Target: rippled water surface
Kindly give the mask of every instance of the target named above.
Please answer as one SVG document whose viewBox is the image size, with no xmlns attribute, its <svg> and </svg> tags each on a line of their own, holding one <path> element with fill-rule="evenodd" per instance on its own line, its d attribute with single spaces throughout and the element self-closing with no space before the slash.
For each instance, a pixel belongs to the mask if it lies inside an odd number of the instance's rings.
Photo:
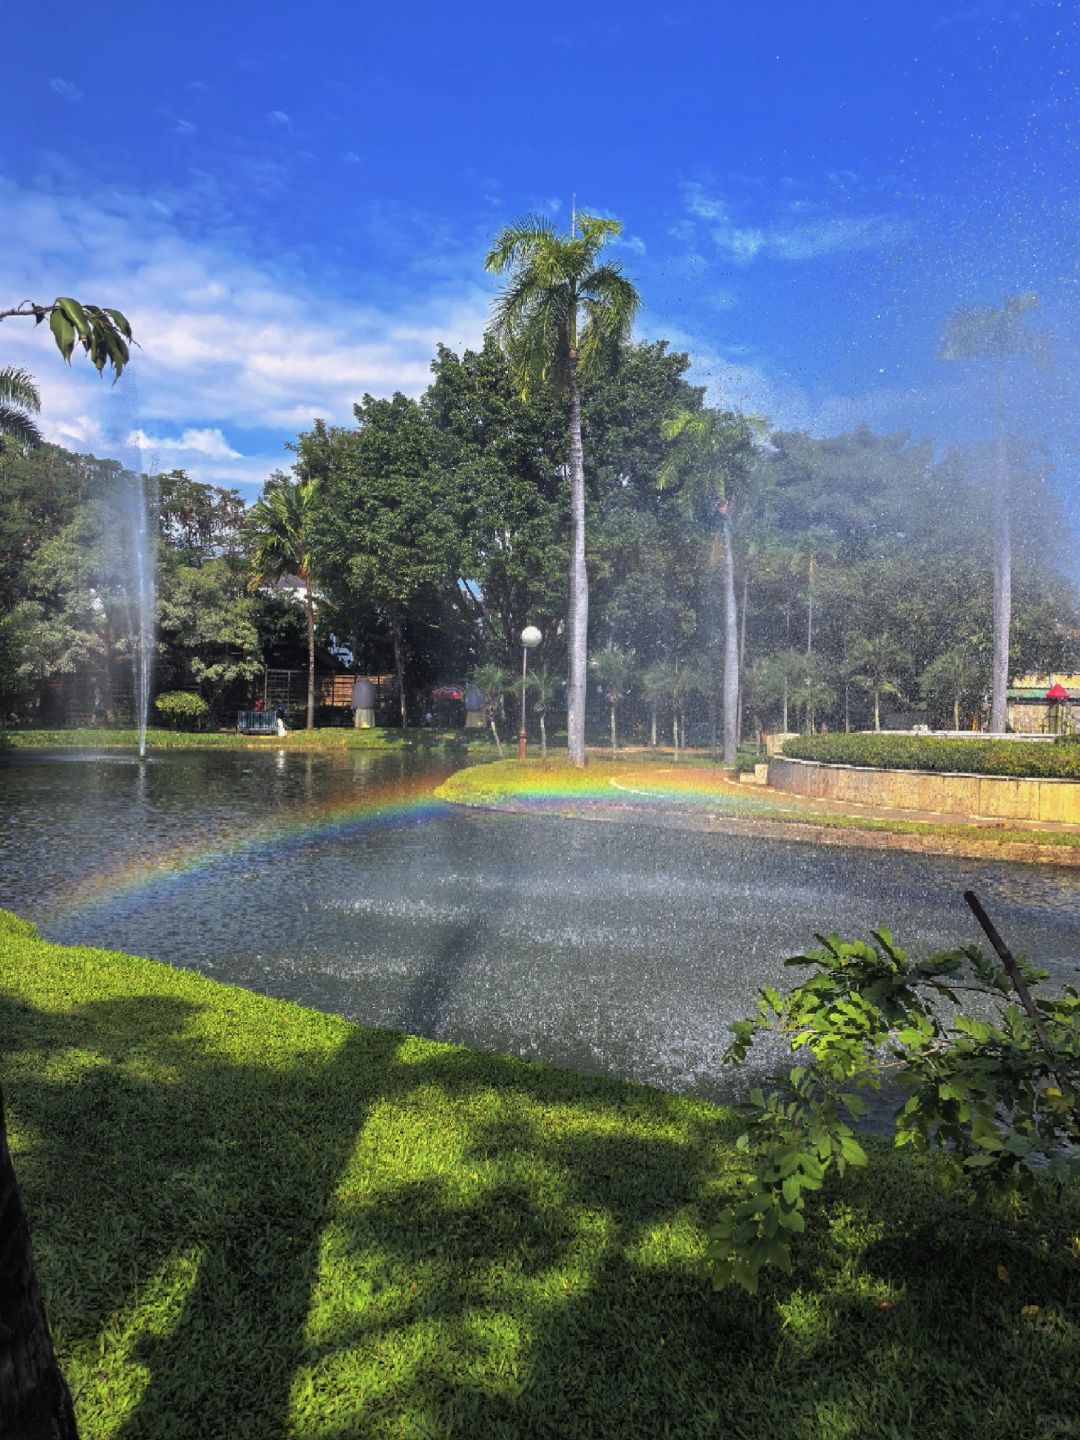
<svg viewBox="0 0 1080 1440">
<path fill-rule="evenodd" d="M 726 1093 L 718 1062 L 731 1020 L 749 1010 L 755 985 L 785 980 L 781 961 L 824 927 L 852 936 L 884 923 L 911 949 L 980 939 L 961 897 L 965 886 L 977 889 L 1008 940 L 1064 979 L 1080 964 L 1080 873 L 533 815 L 489 815 L 440 806 L 428 793 L 445 772 L 418 758 L 190 750 L 164 753 L 142 766 L 127 757 L 16 752 L 0 757 L 0 904 L 38 921 L 45 936 L 141 953 L 368 1022 L 706 1094 Z"/>
</svg>

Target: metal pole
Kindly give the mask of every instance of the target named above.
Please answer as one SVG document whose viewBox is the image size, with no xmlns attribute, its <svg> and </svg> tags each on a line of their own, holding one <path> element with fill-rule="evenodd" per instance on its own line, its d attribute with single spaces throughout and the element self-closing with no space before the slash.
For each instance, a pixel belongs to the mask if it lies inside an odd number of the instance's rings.
<svg viewBox="0 0 1080 1440">
<path fill-rule="evenodd" d="M 526 753 L 525 706 L 528 646 L 523 645 L 522 687 L 521 692 L 520 721 L 518 740 L 518 760 L 524 760 Z"/>
</svg>

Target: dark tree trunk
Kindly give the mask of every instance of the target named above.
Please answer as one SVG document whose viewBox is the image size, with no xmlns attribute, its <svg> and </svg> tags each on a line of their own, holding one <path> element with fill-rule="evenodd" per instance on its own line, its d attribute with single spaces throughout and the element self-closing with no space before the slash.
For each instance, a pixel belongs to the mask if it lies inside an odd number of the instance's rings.
<svg viewBox="0 0 1080 1440">
<path fill-rule="evenodd" d="M 808 655 L 812 654 L 813 646 L 814 590 L 815 566 L 813 554 L 811 554 L 808 565 L 808 590 L 807 613 L 807 634 L 806 651 Z"/>
<path fill-rule="evenodd" d="M 580 768 L 585 766 L 585 722 L 588 612 L 588 585 L 585 555 L 585 520 L 583 452 L 581 434 L 581 410 L 576 351 L 571 351 L 569 374 L 571 515 L 571 552 L 569 582 L 569 625 L 568 646 L 569 660 L 567 725 L 568 757 L 571 764 Z"/>
<path fill-rule="evenodd" d="M 310 733 L 314 728 L 315 688 L 315 638 L 312 584 L 309 570 L 305 564 L 303 572 L 306 590 L 307 635 L 308 643 L 308 678 L 306 728 Z"/>
<path fill-rule="evenodd" d="M 2 1093 L 0 1096 L 0 1435 L 5 1440 L 76 1440 L 77 1432 L 70 1394 L 58 1366 L 34 1269 L 28 1223 L 21 1201 L 6 1136 Z"/>
<path fill-rule="evenodd" d="M 748 564 L 744 566 L 741 603 L 739 611 L 738 689 L 738 706 L 736 739 L 737 747 L 742 741 L 744 706 L 746 618 L 748 589 Z"/>
<path fill-rule="evenodd" d="M 395 671 L 399 693 L 399 704 L 402 728 L 407 728 L 408 722 L 405 689 L 402 628 L 400 607 L 395 604 L 391 610 L 391 622 Z"/>
</svg>

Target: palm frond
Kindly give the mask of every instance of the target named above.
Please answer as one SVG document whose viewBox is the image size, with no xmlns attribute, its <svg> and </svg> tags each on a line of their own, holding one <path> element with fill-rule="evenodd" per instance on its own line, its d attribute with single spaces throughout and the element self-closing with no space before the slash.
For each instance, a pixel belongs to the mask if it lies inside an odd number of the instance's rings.
<svg viewBox="0 0 1080 1440">
<path fill-rule="evenodd" d="M 975 359 L 1003 359 L 1024 354 L 1039 359 L 1047 338 L 1028 327 L 1025 320 L 1026 312 L 1040 308 L 1040 301 L 1034 293 L 1028 293 L 1006 298 L 1001 307 L 974 307 L 958 310 L 948 317 L 943 327 L 939 358 L 949 361 L 959 361 Z"/>
<path fill-rule="evenodd" d="M 581 302 L 585 317 L 580 336 L 581 365 L 585 373 L 594 368 L 603 360 L 611 358 L 630 337 L 633 322 L 640 307 L 640 296 L 636 288 L 623 272 L 618 262 L 609 262 L 592 271 L 581 281 Z"/>
<path fill-rule="evenodd" d="M 266 579 L 278 578 L 291 573 L 305 574 L 310 564 L 307 539 L 316 487 L 315 482 L 308 480 L 286 481 L 265 491 L 248 514 L 246 525 L 249 536 L 253 543 L 250 588 L 254 589 Z"/>
<path fill-rule="evenodd" d="M 538 214 L 526 217 L 500 230 L 484 262 L 485 269 L 493 273 L 502 273 L 514 265 L 528 259 L 556 234 L 554 226 L 548 218 Z"/>
<path fill-rule="evenodd" d="M 24 448 L 35 448 L 43 443 L 43 437 L 35 424 L 25 412 L 16 406 L 0 401 L 0 438 L 13 441 L 17 445 Z"/>
<path fill-rule="evenodd" d="M 591 255 L 598 253 L 605 243 L 621 234 L 623 227 L 622 222 L 613 218 L 593 216 L 587 213 L 578 213 L 575 218 L 578 229 Z"/>
<path fill-rule="evenodd" d="M 18 367 L 10 366 L 0 368 L 0 401 L 19 407 L 21 410 L 39 413 L 41 408 L 40 394 L 33 378 L 28 372 Z"/>
<path fill-rule="evenodd" d="M 597 266 L 595 257 L 606 241 L 621 231 L 620 221 L 586 215 L 578 216 L 580 233 L 570 237 L 559 235 L 550 221 L 537 215 L 500 231 L 484 265 L 495 273 L 511 272 L 505 287 L 494 302 L 490 332 L 509 357 L 517 387 L 524 396 L 540 382 L 566 378 L 571 348 L 577 351 L 579 367 L 586 373 L 611 356 L 628 336 L 640 302 L 637 292 L 616 261 Z"/>
</svg>

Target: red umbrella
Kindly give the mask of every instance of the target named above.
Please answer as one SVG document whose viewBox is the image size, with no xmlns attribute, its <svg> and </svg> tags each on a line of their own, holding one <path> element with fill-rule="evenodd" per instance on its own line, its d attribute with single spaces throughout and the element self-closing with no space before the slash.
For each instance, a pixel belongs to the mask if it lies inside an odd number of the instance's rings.
<svg viewBox="0 0 1080 1440">
<path fill-rule="evenodd" d="M 1069 699 L 1068 693 L 1060 683 L 1055 683 L 1046 693 L 1046 698 L 1051 701 L 1058 702 Z"/>
<path fill-rule="evenodd" d="M 460 687 L 452 685 L 444 685 L 433 690 L 432 695 L 432 699 L 436 701 L 444 700 L 457 701 L 463 701 L 464 697 L 464 691 Z"/>
</svg>

